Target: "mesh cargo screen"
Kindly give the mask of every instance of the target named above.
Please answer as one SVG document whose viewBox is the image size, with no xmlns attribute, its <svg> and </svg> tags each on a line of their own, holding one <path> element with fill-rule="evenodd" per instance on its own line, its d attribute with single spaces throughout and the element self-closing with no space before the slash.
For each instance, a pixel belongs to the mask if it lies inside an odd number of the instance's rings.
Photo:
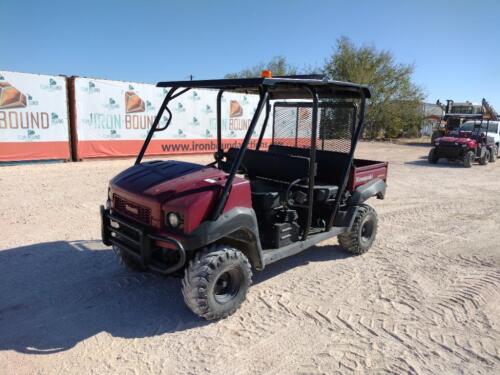
<svg viewBox="0 0 500 375">
<path fill-rule="evenodd" d="M 317 149 L 345 153 L 349 152 L 354 131 L 357 124 L 356 120 L 357 116 L 357 103 L 350 101 L 323 101 L 319 103 L 316 144 Z M 273 137 L 272 144 L 279 145 L 306 148 L 311 148 L 312 126 L 312 103 L 308 102 L 276 102 L 274 106 Z"/>
</svg>

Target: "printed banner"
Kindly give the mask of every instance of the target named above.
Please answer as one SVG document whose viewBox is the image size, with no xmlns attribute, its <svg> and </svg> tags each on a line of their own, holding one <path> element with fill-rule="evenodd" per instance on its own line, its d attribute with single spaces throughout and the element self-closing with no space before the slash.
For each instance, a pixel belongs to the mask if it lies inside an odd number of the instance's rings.
<svg viewBox="0 0 500 375">
<path fill-rule="evenodd" d="M 77 149 L 78 158 L 125 156 L 137 155 L 168 90 L 150 84 L 134 83 L 83 78 L 75 78 L 75 85 Z M 197 90 L 193 89 L 170 102 L 169 107 L 173 116 L 170 126 L 164 131 L 155 133 L 146 154 L 151 155 L 212 152 L 216 150 L 216 90 Z M 222 98 L 222 127 L 223 145 L 227 148 L 238 145 L 246 133 L 258 103 L 258 96 L 227 93 Z M 254 135 L 254 142 L 256 142 L 264 116 L 262 115 Z M 164 126 L 169 118 L 166 111 L 161 119 L 159 127 Z M 269 125 L 264 138 L 269 138 L 272 130 Z"/>
<path fill-rule="evenodd" d="M 47 159 L 69 159 L 70 154 L 68 112 L 66 86 L 66 79 L 63 77 L 12 72 L 0 71 L 0 161 L 42 160 Z"/>
</svg>

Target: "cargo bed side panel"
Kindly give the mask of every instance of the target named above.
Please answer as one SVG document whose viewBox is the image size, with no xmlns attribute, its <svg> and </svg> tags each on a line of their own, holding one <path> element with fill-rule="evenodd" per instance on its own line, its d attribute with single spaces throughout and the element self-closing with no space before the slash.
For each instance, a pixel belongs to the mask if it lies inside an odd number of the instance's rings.
<svg viewBox="0 0 500 375">
<path fill-rule="evenodd" d="M 388 163 L 384 162 L 364 160 L 355 160 L 353 166 L 351 170 L 348 186 L 349 191 L 353 191 L 359 186 L 363 185 L 372 180 L 376 178 L 386 181 L 388 172 Z"/>
</svg>

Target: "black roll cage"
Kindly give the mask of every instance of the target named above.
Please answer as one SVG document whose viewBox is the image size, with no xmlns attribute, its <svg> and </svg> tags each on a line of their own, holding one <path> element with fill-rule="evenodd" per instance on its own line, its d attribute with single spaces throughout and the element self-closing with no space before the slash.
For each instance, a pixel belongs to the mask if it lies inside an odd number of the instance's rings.
<svg viewBox="0 0 500 375">
<path fill-rule="evenodd" d="M 259 102 L 237 155 L 231 167 L 223 190 L 211 215 L 211 220 L 216 221 L 224 209 L 235 176 L 240 167 L 241 163 L 261 114 L 265 106 L 265 117 L 256 147 L 259 151 L 267 126 L 271 108 L 270 100 L 285 99 L 312 99 L 312 106 L 310 162 L 309 170 L 313 172 L 316 161 L 318 108 L 320 99 L 337 98 L 346 98 L 359 99 L 361 104 L 358 122 L 352 137 L 347 164 L 341 174 L 341 184 L 337 192 L 334 205 L 326 229 L 330 230 L 337 214 L 347 185 L 357 143 L 363 130 L 366 107 L 366 101 L 371 95 L 368 87 L 351 83 L 331 80 L 319 75 L 302 75 L 267 78 L 256 78 L 186 81 L 160 82 L 157 87 L 171 87 L 162 103 L 138 155 L 135 164 L 140 164 L 155 131 L 165 131 L 172 121 L 172 114 L 168 107 L 169 102 L 194 88 L 213 89 L 218 89 L 216 110 L 217 114 L 217 150 L 215 154 L 215 162 L 220 169 L 224 153 L 222 142 L 222 132 L 221 103 L 224 92 L 235 92 L 259 95 Z M 312 223 L 313 199 L 308 199 L 308 215 L 303 239 L 307 238 Z M 315 173 L 310 174 L 308 183 L 309 197 L 313 197 L 315 180 Z M 158 126 L 165 110 L 169 115 L 166 124 L 159 129 Z"/>
</svg>

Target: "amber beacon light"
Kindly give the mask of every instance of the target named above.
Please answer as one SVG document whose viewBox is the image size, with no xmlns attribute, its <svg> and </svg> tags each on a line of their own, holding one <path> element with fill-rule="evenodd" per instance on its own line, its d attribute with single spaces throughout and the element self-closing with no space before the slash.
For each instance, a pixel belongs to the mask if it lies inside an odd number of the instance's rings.
<svg viewBox="0 0 500 375">
<path fill-rule="evenodd" d="M 272 78 L 272 74 L 271 70 L 262 70 L 261 75 L 262 78 Z"/>
</svg>

